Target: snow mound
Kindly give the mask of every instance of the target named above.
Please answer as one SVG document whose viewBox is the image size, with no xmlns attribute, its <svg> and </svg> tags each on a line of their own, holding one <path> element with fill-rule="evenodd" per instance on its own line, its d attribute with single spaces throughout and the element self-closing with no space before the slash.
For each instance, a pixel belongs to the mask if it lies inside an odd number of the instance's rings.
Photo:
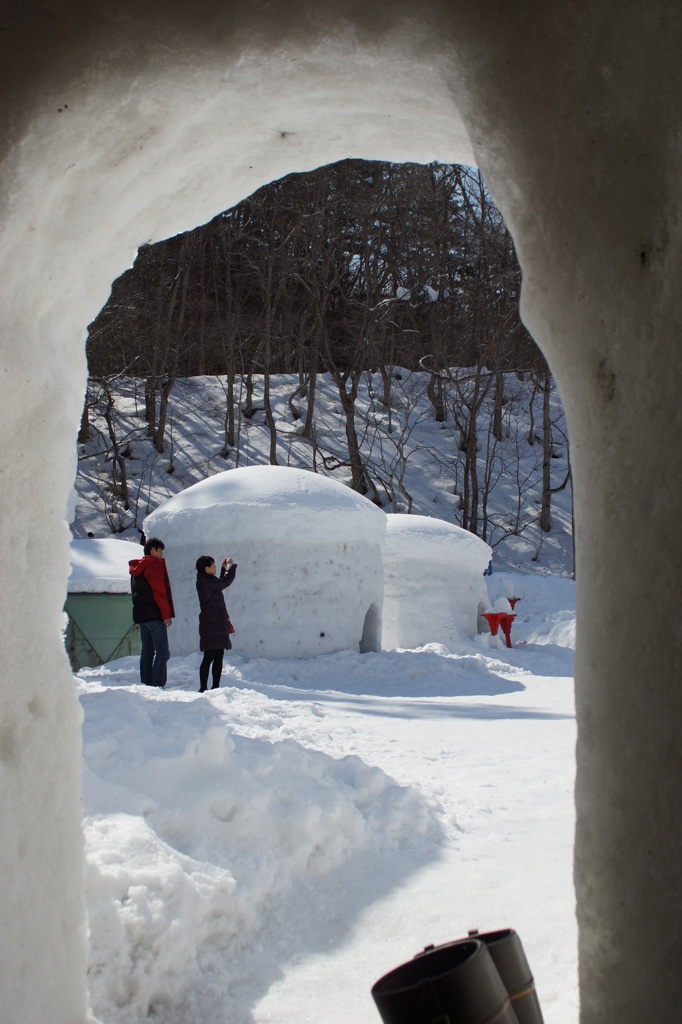
<svg viewBox="0 0 682 1024">
<path fill-rule="evenodd" d="M 346 541 L 355 539 L 382 544 L 385 532 L 385 517 L 382 511 L 361 495 L 335 480 L 305 470 L 279 466 L 251 466 L 224 471 L 195 484 L 171 498 L 145 519 L 145 534 L 151 536 L 163 527 L 179 528 L 199 540 L 214 527 L 228 527 L 238 532 L 262 532 L 264 537 L 285 543 L 293 536 L 310 541 Z"/>
<path fill-rule="evenodd" d="M 433 643 L 441 644 L 452 651 L 459 647 L 463 638 L 476 636 L 479 609 L 487 600 L 483 573 L 493 555 L 490 547 L 478 537 L 448 522 L 418 515 L 392 514 L 387 517 L 387 540 L 383 551 L 384 571 L 383 648 L 416 648 Z"/>
<path fill-rule="evenodd" d="M 203 958 L 221 952 L 229 963 L 230 952 L 252 942 L 265 923 L 275 897 L 284 896 L 297 881 L 321 877 L 359 854 L 409 845 L 417 837 L 436 837 L 435 817 L 414 790 L 397 785 L 389 776 L 353 755 L 337 759 L 288 739 L 275 742 L 235 735 L 221 719 L 219 707 L 204 697 L 172 702 L 156 700 L 136 689 L 101 691 L 83 694 L 88 907 L 91 931 L 89 980 L 94 1012 L 113 1024 L 136 1024 L 174 1005 L 202 971 Z"/>
<path fill-rule="evenodd" d="M 492 550 L 482 539 L 456 525 L 443 520 L 424 516 L 396 513 L 387 516 L 387 526 L 386 553 L 422 560 L 433 560 L 440 563 L 448 559 L 455 559 L 458 569 L 464 572 L 483 573 L 492 557 Z"/>
<path fill-rule="evenodd" d="M 104 539 L 75 539 L 71 541 L 70 548 L 71 570 L 67 587 L 69 593 L 130 593 L 129 560 L 143 557 L 143 546 L 131 541 L 106 538 Z"/>
<path fill-rule="evenodd" d="M 91 935 L 88 977 L 93 1008 L 106 1021 L 141 1021 L 171 1007 L 180 995 L 188 973 L 198 970 L 202 947 L 234 934 L 237 924 L 232 901 L 236 884 L 229 871 L 185 855 L 162 840 L 143 818 L 119 813 L 85 820 L 86 880 Z"/>
</svg>

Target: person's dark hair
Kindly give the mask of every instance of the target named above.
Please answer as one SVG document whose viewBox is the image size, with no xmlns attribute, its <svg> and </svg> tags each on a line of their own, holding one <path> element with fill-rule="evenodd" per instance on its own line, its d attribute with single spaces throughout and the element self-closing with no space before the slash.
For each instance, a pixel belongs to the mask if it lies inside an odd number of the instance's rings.
<svg viewBox="0 0 682 1024">
<path fill-rule="evenodd" d="M 150 555 L 152 549 L 159 549 L 164 550 L 165 546 L 161 540 L 157 538 L 151 538 L 145 541 L 144 548 L 144 553 L 146 556 Z"/>
<path fill-rule="evenodd" d="M 196 569 L 199 574 L 204 574 L 206 569 L 210 567 L 215 561 L 211 556 L 203 555 L 197 559 L 196 564 Z"/>
</svg>

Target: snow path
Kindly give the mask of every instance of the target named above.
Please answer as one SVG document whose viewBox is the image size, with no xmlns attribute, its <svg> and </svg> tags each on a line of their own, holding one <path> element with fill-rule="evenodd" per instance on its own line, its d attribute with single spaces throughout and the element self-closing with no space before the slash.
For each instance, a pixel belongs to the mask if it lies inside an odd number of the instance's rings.
<svg viewBox="0 0 682 1024">
<path fill-rule="evenodd" d="M 378 1016 L 366 994 L 380 975 L 415 954 L 422 946 L 463 937 L 472 926 L 484 931 L 512 925 L 520 933 L 535 974 L 547 1024 L 563 1024 L 576 1019 L 574 950 L 576 940 L 572 885 L 574 721 L 572 679 L 534 676 L 523 690 L 471 701 L 458 698 L 345 698 L 314 692 L 315 709 L 293 704 L 282 723 L 281 731 L 336 757 L 352 752 L 405 785 L 416 787 L 429 803 L 438 805 L 445 838 L 434 862 L 419 868 L 389 893 L 372 900 L 373 879 L 355 880 L 354 904 L 363 902 L 356 890 L 365 893 L 366 906 L 338 935 L 340 947 L 332 953 L 324 949 L 324 934 L 320 934 L 322 952 L 288 966 L 284 977 L 259 1004 L 253 1020 L 297 1024 L 308 1020 L 377 1022 Z M 342 896 L 330 891 L 322 919 Z"/>
<path fill-rule="evenodd" d="M 92 1006 L 104 1024 L 162 1018 L 164 1024 L 345 1023 L 379 1024 L 370 992 L 374 980 L 427 945 L 464 937 L 469 928 L 515 927 L 522 938 L 538 987 L 546 1024 L 573 1024 L 577 1021 L 576 932 L 572 878 L 574 752 L 575 738 L 571 648 L 555 643 L 572 631 L 572 583 L 566 580 L 531 580 L 509 651 L 491 637 L 480 637 L 452 653 L 439 646 L 363 655 L 348 651 L 304 661 L 228 658 L 219 692 L 196 694 L 199 655 L 171 659 L 166 693 L 136 686 L 137 662 L 130 658 L 78 675 L 85 712 L 85 795 L 93 956 L 91 966 Z M 123 985 L 121 971 L 135 980 Z"/>
</svg>

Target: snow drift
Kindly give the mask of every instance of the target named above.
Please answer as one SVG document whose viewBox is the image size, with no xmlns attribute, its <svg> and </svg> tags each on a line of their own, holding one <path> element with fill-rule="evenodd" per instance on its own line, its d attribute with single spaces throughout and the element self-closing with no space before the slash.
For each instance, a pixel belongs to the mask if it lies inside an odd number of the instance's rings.
<svg viewBox="0 0 682 1024">
<path fill-rule="evenodd" d="M 84 746 L 85 762 L 84 787 L 87 870 L 86 882 L 91 931 L 89 981 L 93 1009 L 108 1024 L 131 1024 L 176 1009 L 191 988 L 201 991 L 200 975 L 211 976 L 213 957 L 222 959 L 222 970 L 236 950 L 251 943 L 272 911 L 273 901 L 287 893 L 297 880 L 315 880 L 361 854 L 398 848 L 413 839 L 439 836 L 435 816 L 415 790 L 400 786 L 380 770 L 353 756 L 334 758 L 290 740 L 275 742 L 235 735 L 219 711 L 228 694 L 167 702 L 137 686 L 127 689 L 92 689 L 82 696 L 85 713 Z"/>
</svg>

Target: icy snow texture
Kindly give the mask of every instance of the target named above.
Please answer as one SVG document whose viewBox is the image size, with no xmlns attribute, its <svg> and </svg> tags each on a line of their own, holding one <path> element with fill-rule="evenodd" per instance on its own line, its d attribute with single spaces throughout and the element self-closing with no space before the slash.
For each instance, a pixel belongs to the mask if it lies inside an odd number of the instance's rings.
<svg viewBox="0 0 682 1024">
<path fill-rule="evenodd" d="M 383 647 L 414 649 L 428 643 L 454 644 L 463 633 L 471 637 L 476 634 L 479 607 L 487 606 L 488 598 L 483 574 L 492 556 L 491 548 L 481 539 L 453 524 L 423 516 L 395 514 L 387 516 L 387 537 L 384 549 L 384 572 Z"/>
<path fill-rule="evenodd" d="M 340 483 L 304 470 L 271 466 L 255 466 L 226 471 L 190 487 L 163 504 L 144 520 L 145 536 L 163 539 L 177 617 L 169 634 L 172 654 L 187 654 L 199 649 L 195 562 L 199 555 L 208 554 L 218 563 L 231 556 L 238 565 L 236 580 L 224 595 L 236 632 L 232 639 L 236 651 L 244 657 L 309 657 L 346 649 L 377 650 L 381 648 L 381 611 L 383 600 L 383 571 L 381 551 L 386 529 L 386 515 L 365 498 Z"/>
<path fill-rule="evenodd" d="M 71 552 L 71 570 L 67 586 L 69 593 L 130 593 L 129 560 L 143 557 L 143 547 L 135 542 L 107 538 L 103 539 L 72 540 L 70 548 Z"/>
</svg>

